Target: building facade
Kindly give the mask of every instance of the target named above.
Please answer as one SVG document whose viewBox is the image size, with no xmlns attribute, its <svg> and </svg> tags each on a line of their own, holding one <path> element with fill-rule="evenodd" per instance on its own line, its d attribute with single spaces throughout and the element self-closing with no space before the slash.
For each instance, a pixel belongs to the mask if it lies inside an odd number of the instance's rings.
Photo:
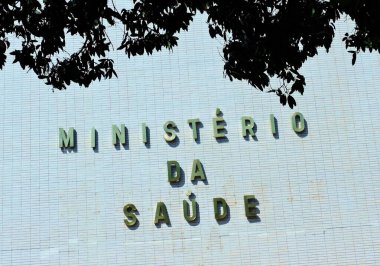
<svg viewBox="0 0 380 266">
<path fill-rule="evenodd" d="M 189 31 L 180 35 L 179 46 L 172 51 L 129 59 L 123 54 L 115 54 L 115 64 L 120 78 L 95 83 L 89 88 L 70 87 L 65 91 L 52 91 L 34 76 L 9 63 L 0 74 L 2 93 L 0 103 L 0 265 L 293 265 L 376 265 L 380 259 L 380 123 L 380 97 L 378 92 L 380 63 L 379 54 L 360 54 L 355 66 L 351 67 L 351 59 L 339 39 L 349 27 L 345 22 L 339 22 L 336 40 L 329 54 L 321 50 L 318 56 L 308 61 L 303 68 L 307 83 L 304 96 L 298 95 L 295 109 L 281 106 L 276 95 L 261 93 L 245 83 L 224 78 L 220 43 L 210 38 L 202 17 L 197 17 Z M 188 222 L 183 213 L 184 199 L 192 208 L 192 201 L 196 200 L 198 208 L 196 220 Z M 223 198 L 228 206 L 228 216 L 215 219 L 215 198 Z M 71 128 L 75 129 L 75 148 L 59 148 L 71 143 L 60 143 L 60 131 L 69 138 Z M 175 128 L 176 138 L 172 142 L 165 140 L 165 123 L 168 130 Z M 298 117 L 294 129 L 291 119 L 296 112 L 302 114 L 305 120 L 303 129 Z M 248 129 L 252 119 L 255 124 L 253 138 L 250 130 L 243 130 L 242 118 Z M 134 218 L 125 214 L 133 213 L 139 221 L 133 226 L 126 226 Z M 223 217 L 222 200 L 217 204 L 219 213 Z M 275 118 L 275 134 L 273 134 L 271 115 Z M 168 167 L 172 177 L 174 182 L 168 181 Z M 247 218 L 247 211 L 258 214 Z M 177 170 L 173 161 L 177 162 L 182 171 Z M 220 127 L 215 132 L 215 121 Z"/>
</svg>

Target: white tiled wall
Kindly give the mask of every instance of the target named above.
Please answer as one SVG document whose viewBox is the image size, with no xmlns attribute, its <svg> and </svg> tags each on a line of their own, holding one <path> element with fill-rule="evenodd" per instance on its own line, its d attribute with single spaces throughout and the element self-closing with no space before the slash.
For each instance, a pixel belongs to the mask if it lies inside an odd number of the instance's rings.
<svg viewBox="0 0 380 266">
<path fill-rule="evenodd" d="M 34 76 L 9 63 L 0 75 L 0 265 L 280 265 L 376 265 L 380 259 L 380 131 L 379 85 L 380 56 L 376 54 L 360 54 L 356 66 L 351 67 L 351 59 L 340 40 L 348 26 L 342 21 L 338 28 L 337 39 L 329 54 L 321 50 L 319 56 L 308 61 L 302 70 L 308 80 L 305 95 L 297 97 L 298 107 L 294 110 L 282 106 L 275 95 L 261 93 L 244 82 L 231 82 L 223 77 L 222 43 L 209 38 L 204 17 L 197 17 L 189 32 L 181 34 L 179 45 L 173 52 L 162 52 L 149 57 L 139 57 L 128 60 L 127 56 L 112 52 L 120 78 L 93 84 L 90 88 L 69 87 L 67 91 L 52 91 Z M 193 192 L 200 207 L 200 222 L 190 226 L 182 217 L 182 203 L 189 189 Z M 58 147 L 58 131 L 60 127 L 77 129 L 78 149 L 64 154 Z M 212 121 L 217 107 L 221 108 L 227 123 L 228 141 L 218 143 L 212 136 Z M 254 194 L 260 203 L 260 223 L 250 223 L 244 216 L 243 195 Z M 215 196 L 225 198 L 230 207 L 231 215 L 228 223 L 219 224 L 214 220 L 212 200 Z M 166 164 L 167 160 L 178 160 L 185 173 L 185 183 L 172 187 L 167 181 Z M 117 149 L 112 145 L 111 126 L 123 123 L 128 127 L 128 147 Z M 124 225 L 123 205 L 134 202 L 139 211 L 140 226 L 132 231 Z M 241 136 L 241 116 L 252 115 L 257 123 L 257 139 L 246 141 Z M 174 148 L 163 140 L 163 123 L 174 120 L 179 128 L 179 144 Z M 156 204 L 160 201 L 166 202 L 172 225 L 157 227 L 153 223 Z M 307 134 L 299 136 L 292 131 L 290 117 L 296 111 L 302 112 L 307 120 Z M 209 183 L 190 183 L 192 161 L 200 158 Z M 189 118 L 199 118 L 204 125 L 200 130 L 200 143 L 193 142 L 191 129 L 187 123 Z M 272 112 L 277 117 L 280 137 L 275 138 L 270 134 L 269 117 Z M 150 129 L 151 147 L 143 146 L 141 134 L 141 123 L 146 123 Z M 90 147 L 90 131 L 94 126 L 99 134 L 99 149 L 95 153 Z"/>
</svg>

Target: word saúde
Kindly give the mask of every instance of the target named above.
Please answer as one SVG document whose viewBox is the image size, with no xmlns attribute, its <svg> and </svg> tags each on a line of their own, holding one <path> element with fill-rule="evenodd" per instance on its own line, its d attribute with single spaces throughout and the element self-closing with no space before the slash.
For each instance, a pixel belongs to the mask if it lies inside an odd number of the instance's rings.
<svg viewBox="0 0 380 266">
<path fill-rule="evenodd" d="M 259 221 L 260 219 L 258 215 L 261 211 L 257 208 L 258 202 L 254 195 L 245 195 L 244 198 L 245 215 L 249 221 Z M 191 224 L 199 222 L 199 205 L 194 198 L 191 202 L 191 212 L 190 209 L 190 205 L 187 200 L 183 200 L 183 216 L 186 221 Z M 227 220 L 229 216 L 229 207 L 225 199 L 221 198 L 214 198 L 213 201 L 214 212 L 214 216 L 216 221 L 221 222 Z M 125 225 L 129 228 L 137 227 L 139 225 L 139 221 L 137 217 L 138 213 L 138 210 L 134 204 L 130 203 L 124 206 L 123 211 L 126 218 L 124 221 Z M 154 219 L 154 224 L 159 227 L 162 224 L 171 225 L 169 214 L 166 206 L 164 202 L 157 202 L 155 214 Z"/>
</svg>

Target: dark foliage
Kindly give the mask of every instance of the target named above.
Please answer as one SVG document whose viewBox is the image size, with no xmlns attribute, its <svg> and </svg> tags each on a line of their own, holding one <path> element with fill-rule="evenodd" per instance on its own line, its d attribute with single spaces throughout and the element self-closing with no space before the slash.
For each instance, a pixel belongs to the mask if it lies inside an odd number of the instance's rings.
<svg viewBox="0 0 380 266">
<path fill-rule="evenodd" d="M 328 51 L 334 37 L 335 29 L 334 24 L 341 15 L 348 15 L 356 24 L 355 30 L 352 34 L 347 33 L 343 39 L 349 52 L 352 53 L 352 64 L 355 64 L 357 54 L 361 51 L 380 51 L 380 16 L 376 16 L 380 9 L 380 1 L 356 0 L 333 0 L 329 1 L 313 0 L 214 0 L 133 0 L 133 8 L 118 10 L 111 0 L 0 0 L 0 69 L 5 65 L 7 50 L 10 46 L 8 35 L 12 34 L 23 41 L 21 47 L 10 52 L 14 59 L 13 63 L 19 63 L 22 68 L 33 70 L 38 77 L 54 88 L 63 89 L 72 82 L 88 87 L 94 80 L 116 76 L 112 59 L 106 57 L 112 46 L 106 32 L 106 26 L 118 24 L 124 26 L 124 34 L 118 49 L 124 50 L 128 57 L 145 54 L 151 54 L 164 48 L 171 49 L 177 45 L 177 35 L 182 30 L 187 30 L 196 12 L 206 13 L 210 36 L 223 38 L 224 73 L 231 79 L 245 80 L 259 90 L 276 93 L 283 105 L 295 106 L 296 102 L 292 94 L 296 92 L 303 94 L 306 85 L 305 78 L 299 71 L 304 62 L 317 54 L 317 48 L 323 47 Z M 67 53 L 64 49 L 67 35 L 81 36 L 83 44 L 79 51 L 64 57 Z M 283 80 L 283 85 L 278 88 L 272 88 L 269 81 L 273 76 Z"/>
</svg>

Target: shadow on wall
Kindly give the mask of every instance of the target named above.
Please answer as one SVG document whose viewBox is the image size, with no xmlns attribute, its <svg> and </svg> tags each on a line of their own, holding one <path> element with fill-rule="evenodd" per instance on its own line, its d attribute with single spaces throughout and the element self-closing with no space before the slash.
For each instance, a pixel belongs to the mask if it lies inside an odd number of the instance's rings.
<svg viewBox="0 0 380 266">
<path fill-rule="evenodd" d="M 260 217 L 258 216 L 260 213 L 259 207 L 258 209 L 257 207 L 252 210 L 253 211 L 254 211 L 256 215 L 255 217 L 247 217 L 247 219 L 249 222 L 250 223 L 260 223 L 261 221 Z M 259 206 L 259 201 L 255 198 L 253 202 L 256 206 Z"/>
<path fill-rule="evenodd" d="M 179 130 L 176 126 L 175 128 L 173 128 L 177 134 L 177 137 L 172 141 L 167 142 L 167 143 L 170 147 L 175 148 L 179 146 L 180 142 L 180 140 L 178 136 Z"/>
<path fill-rule="evenodd" d="M 185 174 L 185 173 L 182 168 L 181 166 L 180 169 L 180 177 L 179 182 L 171 183 L 170 184 L 172 188 L 179 188 L 184 186 L 186 177 Z"/>
<path fill-rule="evenodd" d="M 216 141 L 219 143 L 228 143 L 229 141 L 228 136 L 227 138 L 228 131 L 226 127 L 227 127 L 227 123 L 224 119 L 222 122 L 219 122 L 219 125 L 224 127 L 224 128 L 219 130 L 219 133 L 221 133 L 225 135 L 224 137 L 220 138 L 216 138 Z"/>
<path fill-rule="evenodd" d="M 201 144 L 201 140 L 200 129 L 204 127 L 203 123 L 201 122 L 199 122 L 197 127 L 196 128 L 196 133 L 198 138 L 194 141 L 198 144 Z"/>
<path fill-rule="evenodd" d="M 304 138 L 308 136 L 308 123 L 306 119 L 304 119 L 304 121 L 305 127 L 303 132 L 299 133 L 297 133 L 298 136 L 302 138 Z"/>
<path fill-rule="evenodd" d="M 71 153 L 76 153 L 78 152 L 77 137 L 77 132 L 74 128 L 73 130 L 73 134 L 74 140 L 75 145 L 74 148 L 70 148 L 62 147 L 60 148 L 62 153 L 66 154 Z"/>
<path fill-rule="evenodd" d="M 151 147 L 150 137 L 151 137 L 150 129 L 147 125 L 146 127 L 146 143 L 144 144 L 147 149 L 150 149 Z"/>
<path fill-rule="evenodd" d="M 224 225 L 229 223 L 231 218 L 230 215 L 230 208 L 228 204 L 226 204 L 226 213 L 227 213 L 225 218 L 222 220 L 217 220 L 217 223 L 220 225 Z"/>
<path fill-rule="evenodd" d="M 121 145 L 119 141 L 115 146 L 115 149 L 119 151 L 120 149 L 121 151 L 121 146 L 122 148 L 123 146 L 124 150 L 129 150 L 129 135 L 128 130 L 129 129 L 125 128 L 125 144 L 122 145 L 122 143 Z"/>
</svg>

